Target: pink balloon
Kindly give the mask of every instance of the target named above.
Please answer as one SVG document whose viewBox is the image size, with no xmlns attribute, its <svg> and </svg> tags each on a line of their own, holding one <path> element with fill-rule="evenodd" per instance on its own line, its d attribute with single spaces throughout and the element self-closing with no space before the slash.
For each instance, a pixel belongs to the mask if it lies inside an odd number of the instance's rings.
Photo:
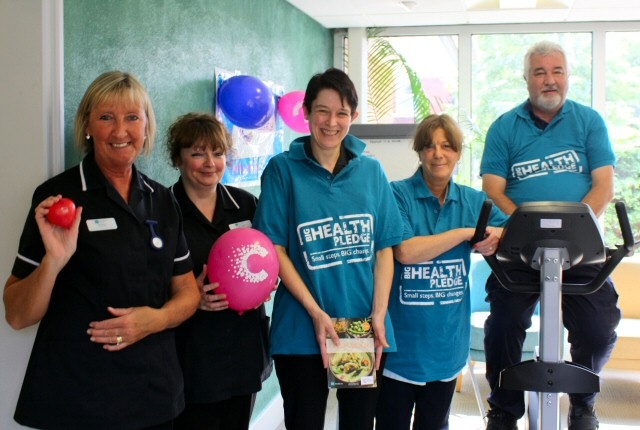
<svg viewBox="0 0 640 430">
<path fill-rule="evenodd" d="M 215 293 L 226 293 L 229 307 L 241 313 L 246 310 L 253 309 L 265 301 L 273 290 L 278 277 L 279 265 L 275 247 L 267 236 L 258 230 L 245 227 L 230 230 L 221 235 L 212 247 L 208 259 L 207 273 L 210 283 L 219 282 L 219 287 L 215 289 Z"/>
<path fill-rule="evenodd" d="M 310 133 L 308 122 L 304 119 L 303 103 L 305 92 L 300 90 L 298 91 L 293 91 L 285 94 L 279 99 L 278 106 L 278 111 L 287 126 L 293 130 L 300 133 Z"/>
</svg>

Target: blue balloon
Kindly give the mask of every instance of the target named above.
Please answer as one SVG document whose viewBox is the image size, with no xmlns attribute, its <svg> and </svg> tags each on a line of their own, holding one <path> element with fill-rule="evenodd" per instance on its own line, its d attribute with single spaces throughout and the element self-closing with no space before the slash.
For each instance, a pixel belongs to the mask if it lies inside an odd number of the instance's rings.
<svg viewBox="0 0 640 430">
<path fill-rule="evenodd" d="M 254 77 L 245 75 L 238 75 L 230 78 L 223 82 L 218 90 L 217 99 L 218 104 L 224 114 L 234 125 L 248 129 L 253 129 L 261 127 L 268 122 L 275 110 L 275 102 L 273 94 L 267 86 L 260 80 Z"/>
</svg>

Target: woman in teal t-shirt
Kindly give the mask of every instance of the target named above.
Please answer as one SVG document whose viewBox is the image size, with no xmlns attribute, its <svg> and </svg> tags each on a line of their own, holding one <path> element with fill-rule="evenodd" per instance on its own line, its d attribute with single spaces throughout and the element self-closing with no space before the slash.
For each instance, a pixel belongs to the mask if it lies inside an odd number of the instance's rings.
<svg viewBox="0 0 640 430">
<path fill-rule="evenodd" d="M 363 155 L 365 144 L 348 133 L 351 124 L 357 117 L 357 94 L 349 77 L 342 70 L 330 69 L 311 78 L 305 93 L 304 110 L 312 134 L 295 140 L 287 151 L 272 158 L 262 174 L 262 189 L 253 225 L 268 235 L 276 247 L 279 258 L 281 283 L 274 299 L 271 330 L 271 351 L 284 403 L 285 425 L 290 429 L 323 430 L 328 390 L 327 371 L 328 359 L 325 343 L 328 337 L 338 340 L 330 317 L 371 317 L 377 351 L 377 368 L 382 369 L 382 349 L 395 346 L 387 310 L 387 304 L 393 276 L 392 246 L 401 243 L 401 220 L 389 183 L 378 161 Z M 372 429 L 378 392 L 376 388 L 338 389 L 339 429 Z"/>
<path fill-rule="evenodd" d="M 469 350 L 470 328 L 470 301 L 468 283 L 470 252 L 474 249 L 484 255 L 494 254 L 503 228 L 488 227 L 484 239 L 472 246 L 469 241 L 473 236 L 483 203 L 487 198 L 486 193 L 454 183 L 452 176 L 461 156 L 463 135 L 454 120 L 446 115 L 430 115 L 420 123 L 416 131 L 413 147 L 420 160 L 420 166 L 414 175 L 404 180 L 391 183 L 403 220 L 403 242 L 394 247 L 395 271 L 389 307 L 395 333 L 397 352 L 388 354 L 381 384 L 381 389 L 376 418 L 376 429 L 409 429 L 413 413 L 413 430 L 439 430 L 448 428 L 448 417 L 457 375 L 465 365 Z M 488 225 L 503 225 L 507 217 L 494 206 Z"/>
</svg>

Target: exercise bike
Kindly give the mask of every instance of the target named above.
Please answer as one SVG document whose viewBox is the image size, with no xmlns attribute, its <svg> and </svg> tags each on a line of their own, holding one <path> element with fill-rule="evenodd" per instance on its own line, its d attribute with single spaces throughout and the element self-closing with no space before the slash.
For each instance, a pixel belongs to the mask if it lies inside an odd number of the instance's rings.
<svg viewBox="0 0 640 430">
<path fill-rule="evenodd" d="M 516 209 L 507 222 L 496 254 L 484 257 L 501 285 L 512 292 L 527 293 L 540 293 L 540 331 L 539 356 L 532 360 L 523 361 L 503 370 L 500 374 L 499 387 L 528 392 L 528 411 L 529 429 L 551 430 L 560 428 L 559 393 L 600 392 L 599 376 L 589 369 L 578 364 L 562 360 L 562 294 L 590 294 L 598 290 L 623 258 L 632 255 L 636 246 L 624 203 L 618 202 L 615 206 L 623 242 L 614 249 L 606 248 L 597 219 L 589 206 L 583 203 L 563 202 L 531 202 L 522 204 Z M 587 284 L 563 283 L 562 271 L 581 264 L 602 264 L 601 271 Z M 540 272 L 540 282 L 517 282 L 512 280 L 502 267 L 504 263 L 522 264 Z M 492 205 L 492 201 L 485 201 L 472 243 L 483 239 Z"/>
</svg>

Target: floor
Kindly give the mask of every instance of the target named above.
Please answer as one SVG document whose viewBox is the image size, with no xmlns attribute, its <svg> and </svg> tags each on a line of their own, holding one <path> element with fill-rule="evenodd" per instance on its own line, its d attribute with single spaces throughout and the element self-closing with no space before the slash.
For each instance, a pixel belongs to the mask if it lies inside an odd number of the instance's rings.
<svg viewBox="0 0 640 430">
<path fill-rule="evenodd" d="M 596 406 L 596 410 L 600 423 L 600 430 L 627 430 L 640 428 L 640 371 L 625 371 L 605 369 L 601 374 L 600 392 Z M 484 430 L 484 422 L 480 415 L 467 368 L 463 372 L 463 383 L 461 391 L 454 396 L 450 418 L 450 430 Z M 484 367 L 483 363 L 477 363 L 474 371 L 483 399 L 488 395 L 488 385 L 484 377 Z M 566 430 L 566 419 L 568 411 L 568 395 L 561 395 L 560 404 L 561 429 Z M 518 424 L 519 430 L 528 430 L 525 420 L 521 419 Z M 485 408 L 489 406 L 483 401 Z"/>
<path fill-rule="evenodd" d="M 606 369 L 601 375 L 601 391 L 598 398 L 597 411 L 600 422 L 600 430 L 628 430 L 640 428 L 640 371 L 630 371 L 610 370 Z M 462 386 L 460 392 L 454 394 L 450 419 L 450 430 L 484 430 L 484 423 L 473 390 L 469 370 L 465 369 L 463 373 Z M 325 429 L 330 430 L 336 429 L 337 403 L 335 396 L 335 390 L 330 390 L 329 399 L 325 423 Z M 488 386 L 484 377 L 484 367 L 482 363 L 477 363 L 474 370 L 483 399 L 488 392 Z M 562 395 L 560 401 L 561 430 L 566 430 L 566 417 L 568 409 L 568 396 Z M 524 418 L 519 421 L 519 430 L 528 430 Z M 281 424 L 276 430 L 285 430 L 285 425 Z M 485 409 L 488 406 L 484 400 Z"/>
</svg>

